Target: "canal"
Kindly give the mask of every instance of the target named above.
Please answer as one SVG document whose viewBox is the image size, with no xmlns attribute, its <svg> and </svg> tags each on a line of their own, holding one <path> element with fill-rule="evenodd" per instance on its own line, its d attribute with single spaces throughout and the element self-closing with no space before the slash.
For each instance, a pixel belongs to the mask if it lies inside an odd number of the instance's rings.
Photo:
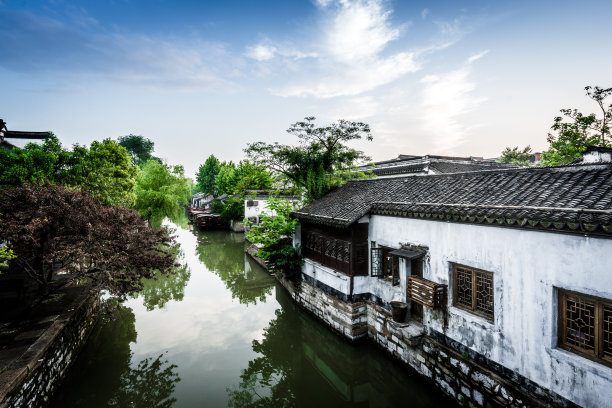
<svg viewBox="0 0 612 408">
<path fill-rule="evenodd" d="M 151 407 L 158 408 L 181 407 L 435 407 L 447 405 L 447 400 L 427 384 L 373 346 L 366 344 L 352 345 L 338 337 L 293 303 L 282 287 L 244 253 L 244 235 L 227 232 L 202 232 L 178 228 L 176 234 L 182 249 L 184 267 L 175 275 L 146 283 L 144 290 L 135 297 L 127 300 L 112 318 L 104 317 L 95 329 L 53 401 L 52 407 Z"/>
</svg>

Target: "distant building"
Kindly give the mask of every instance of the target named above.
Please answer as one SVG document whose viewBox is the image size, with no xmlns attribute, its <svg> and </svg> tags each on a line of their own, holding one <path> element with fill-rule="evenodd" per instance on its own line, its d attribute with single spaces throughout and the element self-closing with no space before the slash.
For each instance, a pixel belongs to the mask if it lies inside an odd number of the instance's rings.
<svg viewBox="0 0 612 408">
<path fill-rule="evenodd" d="M 499 163 L 495 161 L 486 160 L 481 157 L 460 157 L 427 155 L 423 156 L 405 155 L 400 154 L 397 158 L 389 160 L 376 162 L 371 165 L 362 166 L 357 169 L 360 171 L 370 171 L 378 177 L 390 177 L 416 175 L 429 175 L 476 171 L 509 168 L 519 168 L 519 165 Z"/>
<path fill-rule="evenodd" d="M 274 211 L 269 209 L 268 204 L 268 200 L 272 197 L 294 202 L 299 201 L 299 196 L 291 194 L 282 194 L 282 192 L 265 190 L 246 190 L 245 192 L 244 211 L 246 219 L 255 224 L 259 224 L 262 216 L 272 216 L 276 215 Z"/>
</svg>

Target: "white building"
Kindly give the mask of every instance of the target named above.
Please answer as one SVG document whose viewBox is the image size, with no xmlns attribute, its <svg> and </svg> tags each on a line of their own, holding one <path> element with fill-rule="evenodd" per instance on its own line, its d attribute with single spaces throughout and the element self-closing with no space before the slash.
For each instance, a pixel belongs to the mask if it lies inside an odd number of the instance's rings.
<svg viewBox="0 0 612 408">
<path fill-rule="evenodd" d="M 612 406 L 612 164 L 603 160 L 610 151 L 600 149 L 596 161 L 587 156 L 582 164 L 555 167 L 482 171 L 418 177 L 405 177 L 352 181 L 294 214 L 302 223 L 294 241 L 302 246 L 305 259 L 303 268 L 304 288 L 294 298 L 349 338 L 370 337 L 460 401 L 467 399 L 478 407 L 490 401 L 515 406 L 535 404 L 594 407 Z M 405 325 L 387 324 L 382 316 L 392 300 L 408 302 L 410 313 Z M 444 355 L 456 353 L 447 365 L 462 381 L 440 372 L 445 362 L 429 364 L 431 343 Z M 351 312 L 337 325 L 326 316 L 337 314 L 329 296 L 342 301 L 342 308 Z M 421 335 L 426 339 L 422 347 L 411 347 Z"/>
<path fill-rule="evenodd" d="M 278 194 L 274 191 L 258 190 L 249 190 L 245 192 L 244 209 L 245 218 L 255 224 L 259 224 L 262 216 L 275 216 L 276 212 L 268 207 L 268 202 L 271 197 L 295 202 L 299 201 L 299 197 L 294 195 L 286 194 Z"/>
</svg>

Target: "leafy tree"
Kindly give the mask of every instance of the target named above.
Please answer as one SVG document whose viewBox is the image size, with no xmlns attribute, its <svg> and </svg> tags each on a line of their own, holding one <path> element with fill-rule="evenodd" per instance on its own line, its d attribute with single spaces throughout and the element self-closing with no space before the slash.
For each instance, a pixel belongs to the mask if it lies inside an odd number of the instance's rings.
<svg viewBox="0 0 612 408">
<path fill-rule="evenodd" d="M 287 278 L 291 279 L 297 276 L 300 272 L 303 261 L 302 257 L 298 249 L 294 248 L 292 244 L 292 237 L 299 222 L 290 216 L 291 212 L 296 209 L 297 205 L 293 202 L 275 198 L 270 198 L 267 204 L 269 209 L 275 215 L 266 215 L 261 218 L 261 223 L 258 225 L 248 222 L 247 225 L 248 230 L 246 237 L 250 242 L 262 246 L 257 255 L 263 257 L 268 263 L 274 271 L 284 274 Z"/>
<path fill-rule="evenodd" d="M 270 171 L 266 167 L 265 165 L 247 160 L 241 160 L 236 169 L 235 176 L 236 182 L 233 193 L 242 194 L 245 190 L 250 189 L 268 190 L 271 189 L 274 183 L 274 179 Z"/>
<path fill-rule="evenodd" d="M 206 194 L 210 194 L 217 195 L 216 184 L 216 177 L 220 170 L 220 162 L 214 155 L 210 155 L 207 159 L 204 164 L 199 166 L 198 172 L 196 176 L 197 186 L 198 189 Z"/>
<path fill-rule="evenodd" d="M 130 157 L 125 149 L 109 138 L 101 142 L 94 141 L 89 148 L 75 144 L 72 151 L 65 150 L 55 136 L 51 134 L 42 144 L 30 143 L 22 149 L 16 148 L 9 151 L 0 148 L 0 185 L 16 185 L 22 183 L 48 181 L 52 183 L 58 183 L 86 189 L 107 204 L 132 205 L 134 200 L 133 190 L 135 183 L 136 167 L 132 166 Z"/>
<path fill-rule="evenodd" d="M 542 161 L 544 165 L 551 165 L 566 164 L 581 157 L 589 146 L 612 147 L 610 139 L 610 122 L 612 118 L 612 104 L 605 106 L 605 99 L 612 95 L 612 88 L 605 88 L 585 86 L 587 96 L 598 104 L 602 112 L 602 117 L 598 118 L 595 113 L 584 115 L 576 109 L 561 109 L 562 116 L 555 117 L 552 128 L 553 132 L 549 133 L 547 139 L 550 145 L 548 150 L 542 154 Z M 564 122 L 564 119 L 570 119 L 570 122 Z"/>
<path fill-rule="evenodd" d="M 172 217 L 179 212 L 181 208 L 189 202 L 190 194 L 190 181 L 184 175 L 184 171 L 182 166 L 177 166 L 171 167 L 154 160 L 150 160 L 143 165 L 138 174 L 136 180 L 135 194 L 136 198 L 135 207 L 147 221 L 153 219 L 160 219 L 164 217 Z"/>
<path fill-rule="evenodd" d="M 72 280 L 89 279 L 93 289 L 106 289 L 112 294 L 124 296 L 142 289 L 142 278 L 151 278 L 157 269 L 162 273 L 170 273 L 174 266 L 174 256 L 169 250 L 175 244 L 166 229 L 154 230 L 147 226 L 137 212 L 124 207 L 103 205 L 86 191 L 72 190 L 60 185 L 26 183 L 18 186 L 5 188 L 0 191 L 0 211 L 3 215 L 3 221 L 0 225 L 0 242 L 6 242 L 17 257 L 12 265 L 26 272 L 40 285 L 42 292 L 46 292 L 52 276 L 52 265 L 63 262 L 64 270 L 71 274 Z"/>
<path fill-rule="evenodd" d="M 236 167 L 234 163 L 230 161 L 229 163 L 224 162 L 220 164 L 218 173 L 215 178 L 215 182 L 216 186 L 215 190 L 219 196 L 225 194 L 229 195 L 233 194 L 236 186 Z"/>
<path fill-rule="evenodd" d="M 528 165 L 533 154 L 531 147 L 529 145 L 522 149 L 517 146 L 513 148 L 507 147 L 504 150 L 498 162 L 504 163 L 524 165 Z"/>
<path fill-rule="evenodd" d="M 56 176 L 62 176 L 70 160 L 70 152 L 64 150 L 56 136 L 50 133 L 50 136 L 41 144 L 33 143 L 29 143 L 23 148 L 14 148 L 10 150 L 0 149 L 0 184 L 6 185 L 47 180 L 54 180 Z"/>
<path fill-rule="evenodd" d="M 145 163 L 149 160 L 153 158 L 152 153 L 154 150 L 154 142 L 140 135 L 129 134 L 131 135 L 122 136 L 118 138 L 118 144 L 124 147 L 128 152 L 132 158 L 132 163 L 139 166 Z"/>
<path fill-rule="evenodd" d="M 326 193 L 344 183 L 350 173 L 346 170 L 354 169 L 356 162 L 370 160 L 363 152 L 348 147 L 345 143 L 364 138 L 371 141 L 372 137 L 369 125 L 364 123 L 342 120 L 325 127 L 315 127 L 314 117 L 306 117 L 304 121 L 297 122 L 291 125 L 287 132 L 298 137 L 300 144 L 296 146 L 283 145 L 278 143 L 270 144 L 259 142 L 249 144 L 245 151 L 249 157 L 266 165 L 271 169 L 283 175 L 297 186 L 304 189 L 310 201 L 319 198 Z"/>
<path fill-rule="evenodd" d="M 227 220 L 242 220 L 244 217 L 244 199 L 239 196 L 228 199 L 226 203 L 223 207 L 220 213 L 221 217 Z"/>
</svg>

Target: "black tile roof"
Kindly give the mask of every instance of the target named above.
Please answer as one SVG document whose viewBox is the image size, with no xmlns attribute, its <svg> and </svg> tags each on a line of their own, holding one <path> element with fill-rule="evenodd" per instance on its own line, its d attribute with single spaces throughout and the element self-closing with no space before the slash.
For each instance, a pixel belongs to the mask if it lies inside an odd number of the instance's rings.
<svg viewBox="0 0 612 408">
<path fill-rule="evenodd" d="M 612 163 L 592 165 L 578 165 L 496 170 L 415 177 L 410 176 L 352 181 L 294 213 L 295 217 L 301 220 L 340 227 L 346 227 L 368 213 L 457 222 L 479 223 L 516 228 L 531 228 L 606 235 L 612 237 Z"/>
</svg>

